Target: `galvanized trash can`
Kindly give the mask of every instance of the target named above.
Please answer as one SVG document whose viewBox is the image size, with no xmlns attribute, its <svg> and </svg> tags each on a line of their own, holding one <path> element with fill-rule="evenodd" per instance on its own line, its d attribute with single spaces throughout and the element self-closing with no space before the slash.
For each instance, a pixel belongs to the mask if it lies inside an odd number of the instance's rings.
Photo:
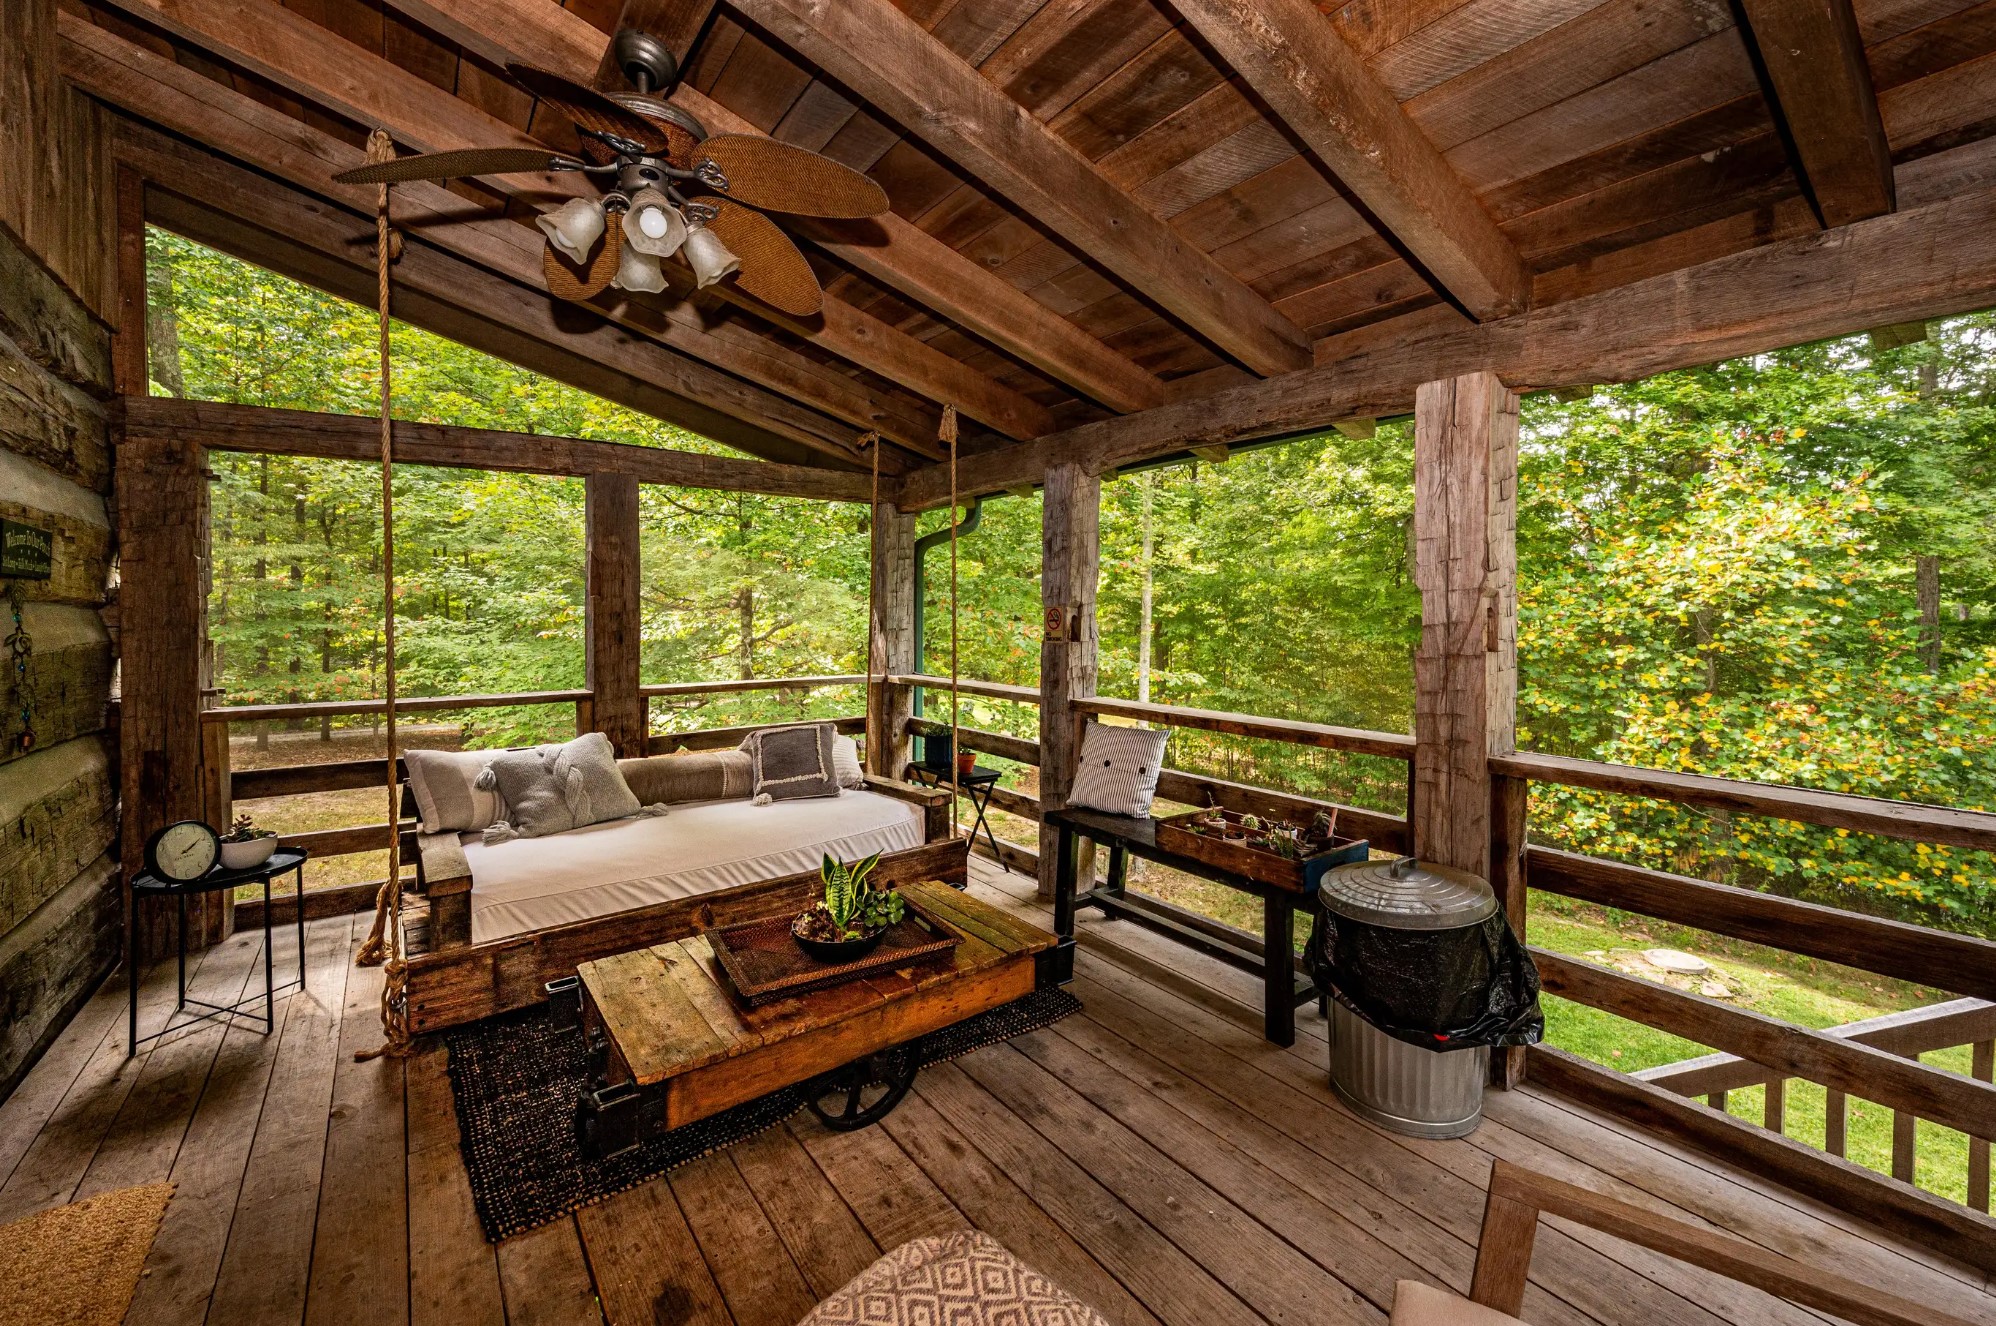
<svg viewBox="0 0 1996 1326">
<path fill-rule="evenodd" d="M 1502 916 L 1489 883 L 1470 873 L 1402 858 L 1346 864 L 1327 873 L 1318 889 L 1319 919 L 1308 951 L 1313 973 L 1331 1002 L 1330 1082 L 1342 1099 L 1359 1115 L 1396 1132 L 1432 1138 L 1461 1137 L 1478 1126 L 1491 1045 L 1531 1043 L 1542 1033 L 1536 972 Z"/>
</svg>

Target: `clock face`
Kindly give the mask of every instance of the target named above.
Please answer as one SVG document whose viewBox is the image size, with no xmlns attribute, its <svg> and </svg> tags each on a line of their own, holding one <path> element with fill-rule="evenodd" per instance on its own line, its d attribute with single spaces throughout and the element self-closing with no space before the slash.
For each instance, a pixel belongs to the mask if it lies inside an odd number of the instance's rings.
<svg viewBox="0 0 1996 1326">
<path fill-rule="evenodd" d="M 168 825 L 155 836 L 149 853 L 153 872 L 165 879 L 184 882 L 202 877 L 214 866 L 219 854 L 219 840 L 214 830 L 204 822 L 190 820 Z"/>
</svg>

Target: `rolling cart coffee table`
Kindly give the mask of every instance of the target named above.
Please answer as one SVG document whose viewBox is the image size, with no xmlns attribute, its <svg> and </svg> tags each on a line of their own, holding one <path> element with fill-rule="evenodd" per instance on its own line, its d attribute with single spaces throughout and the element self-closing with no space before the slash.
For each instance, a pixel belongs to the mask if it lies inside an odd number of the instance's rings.
<svg viewBox="0 0 1996 1326">
<path fill-rule="evenodd" d="M 599 1158 L 631 1150 L 658 1133 L 706 1118 L 786 1087 L 806 1083 L 806 1104 L 828 1127 L 843 1131 L 871 1125 L 900 1103 L 920 1066 L 916 1048 L 923 1037 L 1028 995 L 1049 981 L 1042 958 L 1053 950 L 1054 936 L 935 880 L 902 886 L 902 893 L 965 936 L 947 957 L 752 1006 L 733 993 L 705 934 L 579 965 L 582 1029 L 589 1045 L 592 1081 L 579 1106 L 578 1127 L 584 1154 Z"/>
</svg>

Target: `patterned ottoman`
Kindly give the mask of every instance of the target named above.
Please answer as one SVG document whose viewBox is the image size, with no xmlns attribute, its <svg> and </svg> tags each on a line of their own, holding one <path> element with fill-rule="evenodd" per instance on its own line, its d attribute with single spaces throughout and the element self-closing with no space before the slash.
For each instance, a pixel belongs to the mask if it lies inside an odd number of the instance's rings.
<svg viewBox="0 0 1996 1326">
<path fill-rule="evenodd" d="M 886 1254 L 808 1314 L 798 1326 L 918 1326 L 946 1322 L 953 1326 L 1109 1326 L 1107 1319 L 1016 1258 L 995 1240 L 980 1232 L 966 1231 L 952 1235 L 911 1240 Z"/>
</svg>

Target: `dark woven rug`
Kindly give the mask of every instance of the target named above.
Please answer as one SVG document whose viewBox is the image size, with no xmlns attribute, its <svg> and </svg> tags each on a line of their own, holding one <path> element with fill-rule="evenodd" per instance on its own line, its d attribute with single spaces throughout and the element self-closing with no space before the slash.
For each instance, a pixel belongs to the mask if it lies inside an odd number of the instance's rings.
<svg viewBox="0 0 1996 1326">
<path fill-rule="evenodd" d="M 444 1033 L 455 1108 L 476 1208 L 487 1239 L 494 1241 L 531 1229 L 779 1124 L 805 1106 L 802 1089 L 787 1088 L 668 1133 L 622 1155 L 596 1161 L 583 1157 L 576 1137 L 575 1110 L 586 1084 L 585 1052 L 580 1032 L 557 1026 L 545 1005 L 491 1018 Z M 1041 990 L 924 1038 L 918 1050 L 919 1063 L 934 1064 L 1053 1024 L 1082 1006 L 1063 989 Z"/>
</svg>

